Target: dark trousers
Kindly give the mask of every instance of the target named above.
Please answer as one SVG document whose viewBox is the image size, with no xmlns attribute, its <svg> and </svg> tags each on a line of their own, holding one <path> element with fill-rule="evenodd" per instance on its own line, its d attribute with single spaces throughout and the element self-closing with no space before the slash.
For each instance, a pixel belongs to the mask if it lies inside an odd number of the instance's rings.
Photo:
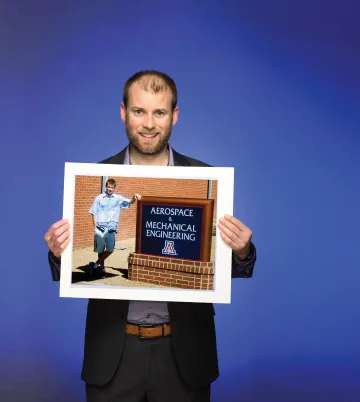
<svg viewBox="0 0 360 402">
<path fill-rule="evenodd" d="M 86 385 L 87 402 L 210 402 L 210 385 L 199 389 L 190 389 L 181 379 L 174 356 L 171 337 L 152 339 L 141 339 L 136 336 L 130 335 L 126 335 L 123 353 L 117 370 L 112 380 L 104 386 L 100 387 Z"/>
</svg>

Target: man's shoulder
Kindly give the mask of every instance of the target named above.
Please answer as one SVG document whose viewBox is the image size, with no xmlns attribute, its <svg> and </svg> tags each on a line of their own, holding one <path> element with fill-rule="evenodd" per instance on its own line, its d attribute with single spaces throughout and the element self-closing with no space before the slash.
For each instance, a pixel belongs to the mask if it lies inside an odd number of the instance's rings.
<svg viewBox="0 0 360 402">
<path fill-rule="evenodd" d="M 203 167 L 213 167 L 209 164 L 194 158 L 181 154 L 173 149 L 172 150 L 173 152 L 174 162 L 176 166 L 184 166 Z"/>
<path fill-rule="evenodd" d="M 104 193 L 100 193 L 102 194 L 97 195 L 94 200 L 94 201 L 98 201 L 99 200 L 104 196 Z"/>
<path fill-rule="evenodd" d="M 124 162 L 126 150 L 126 146 L 122 151 L 99 162 L 101 164 L 123 164 Z"/>
<path fill-rule="evenodd" d="M 127 198 L 119 194 L 113 193 L 113 197 L 117 200 L 126 200 Z"/>
</svg>

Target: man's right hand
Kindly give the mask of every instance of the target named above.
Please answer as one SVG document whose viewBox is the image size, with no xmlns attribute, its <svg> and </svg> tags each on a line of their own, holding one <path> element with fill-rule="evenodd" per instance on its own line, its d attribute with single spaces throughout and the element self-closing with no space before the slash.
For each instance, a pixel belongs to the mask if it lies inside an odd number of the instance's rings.
<svg viewBox="0 0 360 402">
<path fill-rule="evenodd" d="M 54 255 L 59 258 L 69 243 L 70 241 L 70 225 L 66 219 L 63 219 L 53 224 L 52 224 L 44 236 L 44 240 L 46 241 L 47 245 Z"/>
</svg>

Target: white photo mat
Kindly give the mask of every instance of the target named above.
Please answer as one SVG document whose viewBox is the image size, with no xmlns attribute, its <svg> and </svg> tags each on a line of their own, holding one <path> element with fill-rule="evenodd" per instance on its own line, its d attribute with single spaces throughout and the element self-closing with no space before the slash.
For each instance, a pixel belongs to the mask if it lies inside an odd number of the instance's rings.
<svg viewBox="0 0 360 402">
<path fill-rule="evenodd" d="M 93 164 L 85 163 L 65 163 L 63 217 L 67 219 L 71 226 L 71 236 L 70 243 L 62 255 L 61 262 L 60 297 L 110 299 L 119 299 L 157 301 L 197 302 L 214 303 L 231 303 L 231 275 L 232 253 L 231 248 L 221 239 L 217 225 L 216 228 L 214 290 L 198 290 L 175 288 L 151 288 L 104 285 L 90 285 L 72 284 L 72 266 L 73 244 L 75 181 L 75 176 L 94 176 L 154 178 L 217 180 L 216 222 L 226 214 L 233 216 L 234 169 L 227 167 L 187 167 L 173 166 L 169 167 L 128 165 Z"/>
</svg>

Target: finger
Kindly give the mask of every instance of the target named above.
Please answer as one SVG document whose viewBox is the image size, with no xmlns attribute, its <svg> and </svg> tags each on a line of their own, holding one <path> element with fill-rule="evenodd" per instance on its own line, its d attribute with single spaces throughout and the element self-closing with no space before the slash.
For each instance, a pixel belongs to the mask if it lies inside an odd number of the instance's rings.
<svg viewBox="0 0 360 402">
<path fill-rule="evenodd" d="M 55 224 L 51 226 L 57 227 L 57 229 L 52 228 L 45 234 L 44 238 L 46 242 L 49 249 L 54 252 L 54 248 L 56 248 L 58 244 L 56 242 L 59 237 L 68 232 L 68 237 L 70 235 L 70 224 L 65 223 L 61 226 Z M 61 239 L 63 239 L 67 237 L 67 236 L 66 236 Z"/>
<path fill-rule="evenodd" d="M 241 247 L 244 243 L 243 239 L 239 235 L 240 231 L 235 232 L 223 224 L 219 222 L 218 226 L 221 234 L 221 232 L 226 235 L 226 237 L 232 240 L 232 241 L 237 247 Z M 232 226 L 233 228 L 237 228 L 233 225 Z"/>
<path fill-rule="evenodd" d="M 220 232 L 220 235 L 223 241 L 233 250 L 237 250 L 238 248 L 238 246 L 234 243 L 232 239 L 227 236 L 224 232 Z"/>
<path fill-rule="evenodd" d="M 70 240 L 70 231 L 66 231 L 68 232 L 64 232 L 63 235 L 58 238 L 53 242 L 53 246 L 51 250 L 52 250 L 54 254 L 56 253 L 57 255 L 60 251 L 60 255 L 61 254 L 69 242 Z"/>
<path fill-rule="evenodd" d="M 226 214 L 225 213 L 224 217 L 226 220 L 230 222 L 236 226 L 242 231 L 244 231 L 248 229 L 246 225 L 241 222 L 241 221 L 230 215 Z"/>
<path fill-rule="evenodd" d="M 240 238 L 246 243 L 252 240 L 252 231 L 245 225 L 241 222 L 235 218 L 229 216 L 227 217 L 233 218 L 233 220 L 222 218 L 218 221 L 220 221 L 226 226 L 237 234 L 239 238 Z M 239 226 L 234 225 L 233 222 L 238 223 L 239 223 L 243 226 L 243 230 L 239 230 Z"/>
<path fill-rule="evenodd" d="M 44 238 L 45 242 L 48 243 L 51 239 L 51 233 L 50 235 L 49 231 L 45 233 Z"/>
<path fill-rule="evenodd" d="M 218 227 L 222 230 L 226 230 L 225 229 L 230 231 L 233 232 L 234 235 L 239 238 L 242 238 L 244 234 L 240 229 L 229 221 L 221 218 L 218 225 L 222 225 Z"/>
<path fill-rule="evenodd" d="M 52 225 L 51 226 L 49 230 L 55 230 L 62 226 L 63 226 L 63 225 L 68 223 L 68 219 L 64 219 L 66 218 L 62 219 L 56 222 Z"/>
<path fill-rule="evenodd" d="M 44 236 L 45 241 L 48 247 L 51 248 L 54 242 L 54 238 L 52 236 L 52 232 L 50 232 L 50 229 Z"/>
<path fill-rule="evenodd" d="M 53 250 L 53 254 L 57 257 L 60 258 L 62 254 L 68 245 L 69 245 L 70 241 L 70 237 L 68 237 L 54 252 Z"/>
<path fill-rule="evenodd" d="M 56 248 L 60 247 L 60 245 L 70 237 L 70 230 L 68 230 L 64 232 L 59 236 L 55 238 L 54 239 L 54 247 Z"/>
<path fill-rule="evenodd" d="M 56 241 L 57 239 L 65 233 L 67 232 L 70 233 L 70 224 L 64 224 L 56 229 L 52 234 L 52 239 Z"/>
<path fill-rule="evenodd" d="M 59 221 L 58 221 L 51 225 L 44 237 L 46 236 L 48 238 L 52 236 L 53 232 L 65 224 L 69 222 L 68 221 L 67 219 L 63 219 Z"/>
</svg>

